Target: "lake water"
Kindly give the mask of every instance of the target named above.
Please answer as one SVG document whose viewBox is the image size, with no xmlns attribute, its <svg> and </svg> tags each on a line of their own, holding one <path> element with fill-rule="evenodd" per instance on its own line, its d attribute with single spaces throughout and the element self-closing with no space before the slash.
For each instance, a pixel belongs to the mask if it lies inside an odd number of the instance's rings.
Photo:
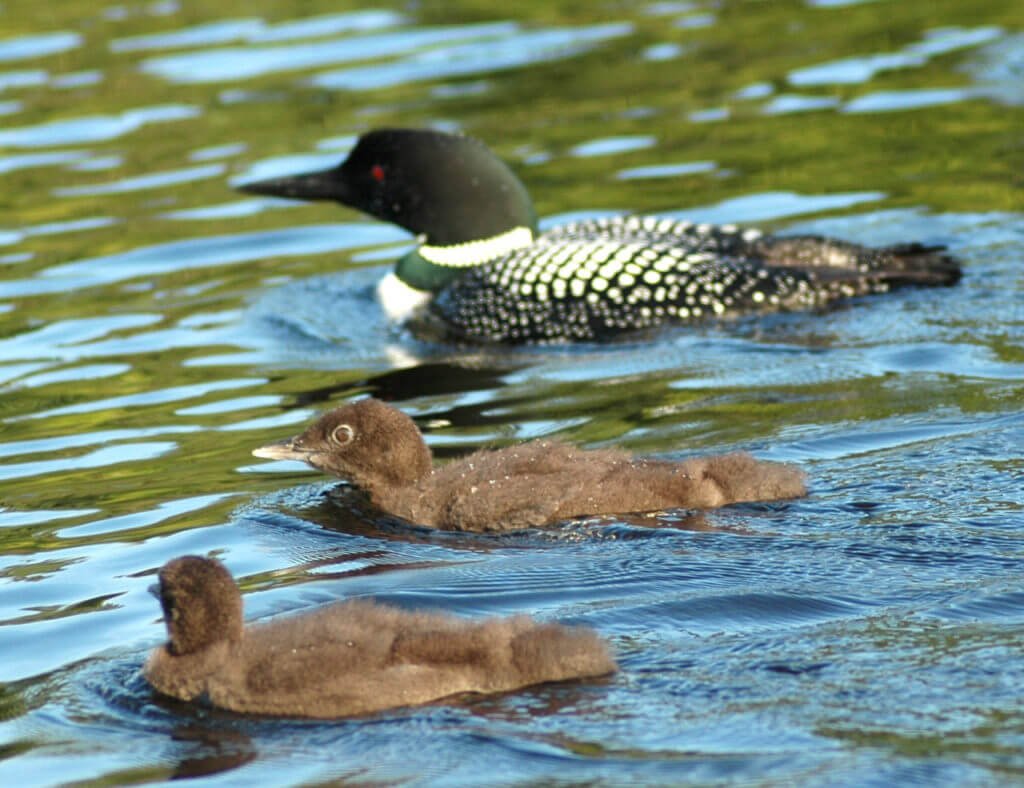
<svg viewBox="0 0 1024 788">
<path fill-rule="evenodd" d="M 577 3 L 417 3 L 367 9 L 347 0 L 5 2 L 0 10 L 0 784 L 135 784 L 203 774 L 210 783 L 889 784 L 1003 784 L 1024 778 L 1024 27 L 1019 0 Z M 523 177 L 544 220 L 640 211 L 794 232 L 820 232 L 876 246 L 906 240 L 946 244 L 964 261 L 965 279 L 953 289 L 905 291 L 822 314 L 796 314 L 677 329 L 608 346 L 507 350 L 434 345 L 384 323 L 370 289 L 410 241 L 402 231 L 336 207 L 251 198 L 231 190 L 234 182 L 328 165 L 341 159 L 361 131 L 386 124 L 461 129 L 485 140 Z M 613 643 L 622 671 L 612 678 L 329 723 L 251 719 L 163 701 L 150 693 L 138 668 L 165 634 L 148 587 L 163 562 L 185 553 L 217 554 L 241 582 L 250 619 L 368 594 L 408 608 L 438 608 L 469 617 L 518 613 L 595 627 Z M 439 458 L 541 435 L 672 458 L 734 448 L 805 467 L 812 490 L 807 500 L 646 518 L 594 518 L 545 532 L 483 537 L 437 534 L 370 521 L 325 499 L 330 481 L 295 464 L 257 461 L 250 449 L 294 432 L 321 410 L 370 392 L 417 417 Z"/>
</svg>

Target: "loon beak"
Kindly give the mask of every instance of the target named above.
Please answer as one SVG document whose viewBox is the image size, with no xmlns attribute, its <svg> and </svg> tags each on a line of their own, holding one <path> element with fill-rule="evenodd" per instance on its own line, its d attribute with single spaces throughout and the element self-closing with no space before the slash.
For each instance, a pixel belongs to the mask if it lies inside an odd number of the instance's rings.
<svg viewBox="0 0 1024 788">
<path fill-rule="evenodd" d="M 277 441 L 253 449 L 253 455 L 267 459 L 297 459 L 301 463 L 308 463 L 317 450 L 303 445 L 299 441 L 300 436 L 296 435 L 295 437 Z"/>
<path fill-rule="evenodd" d="M 314 453 L 311 449 L 297 445 L 295 437 L 265 445 L 252 450 L 253 455 L 260 458 L 279 460 L 297 460 L 303 462 L 309 462 L 310 455 Z"/>
<path fill-rule="evenodd" d="M 332 168 L 296 175 L 268 179 L 241 184 L 236 187 L 240 192 L 307 201 L 320 200 L 334 200 L 344 203 L 347 191 L 343 180 L 339 178 L 337 168 Z"/>
</svg>

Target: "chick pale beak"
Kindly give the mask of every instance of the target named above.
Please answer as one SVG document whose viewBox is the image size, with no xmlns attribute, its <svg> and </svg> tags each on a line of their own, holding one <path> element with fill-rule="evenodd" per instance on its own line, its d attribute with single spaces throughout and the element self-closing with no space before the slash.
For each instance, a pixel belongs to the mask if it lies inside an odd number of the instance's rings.
<svg viewBox="0 0 1024 788">
<path fill-rule="evenodd" d="M 272 443 L 252 450 L 252 454 L 257 457 L 268 459 L 281 460 L 297 460 L 303 462 L 307 462 L 312 451 L 295 446 L 294 438 L 289 438 L 284 440 Z"/>
</svg>

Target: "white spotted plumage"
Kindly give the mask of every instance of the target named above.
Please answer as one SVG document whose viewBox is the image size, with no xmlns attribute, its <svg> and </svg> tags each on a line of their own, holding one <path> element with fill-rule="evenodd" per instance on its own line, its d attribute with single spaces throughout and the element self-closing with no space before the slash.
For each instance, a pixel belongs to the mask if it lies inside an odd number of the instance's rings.
<svg viewBox="0 0 1024 788">
<path fill-rule="evenodd" d="M 430 308 L 462 336 L 490 341 L 535 342 L 602 339 L 625 330 L 650 328 L 668 321 L 682 321 L 771 309 L 800 309 L 821 306 L 839 297 L 885 291 L 890 285 L 868 274 L 890 257 L 849 244 L 811 237 L 778 239 L 732 225 L 714 226 L 647 215 L 596 219 L 565 224 L 540 235 L 530 245 L 476 265 L 442 291 Z M 765 260 L 781 244 L 798 264 Z M 839 273 L 818 276 L 814 265 Z"/>
</svg>

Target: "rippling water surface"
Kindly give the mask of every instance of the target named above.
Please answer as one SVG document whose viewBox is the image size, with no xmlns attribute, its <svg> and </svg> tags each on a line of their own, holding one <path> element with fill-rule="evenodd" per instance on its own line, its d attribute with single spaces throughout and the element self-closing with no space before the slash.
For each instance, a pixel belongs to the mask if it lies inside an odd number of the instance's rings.
<svg viewBox="0 0 1024 788">
<path fill-rule="evenodd" d="M 1024 24 L 1017 1 L 840 2 L 426 3 L 364 9 L 352 2 L 13 2 L 0 6 L 0 768 L 2 784 L 135 783 L 202 775 L 224 782 L 685 782 L 998 784 L 1024 778 L 1024 181 Z M 496 350 L 431 344 L 385 324 L 371 288 L 411 240 L 401 231 L 329 205 L 304 206 L 234 193 L 230 184 L 335 163 L 363 130 L 386 124 L 462 129 L 487 141 L 525 180 L 545 221 L 631 210 L 829 234 L 873 245 L 909 240 L 946 244 L 965 262 L 964 282 L 952 289 L 901 292 L 822 314 L 787 315 L 682 329 L 602 347 Z M 359 595 L 473 617 L 521 612 L 595 627 L 613 643 L 623 670 L 613 678 L 329 723 L 248 719 L 156 699 L 138 676 L 142 661 L 164 632 L 147 587 L 164 561 L 185 553 L 218 554 L 242 583 L 248 617 L 259 618 Z M 798 502 L 574 522 L 551 532 L 468 538 L 373 522 L 326 499 L 327 481 L 292 464 L 256 461 L 251 448 L 291 433 L 325 407 L 368 392 L 392 401 L 418 419 L 440 458 L 525 437 L 553 436 L 670 457 L 737 447 L 807 468 L 812 495 Z"/>
</svg>

